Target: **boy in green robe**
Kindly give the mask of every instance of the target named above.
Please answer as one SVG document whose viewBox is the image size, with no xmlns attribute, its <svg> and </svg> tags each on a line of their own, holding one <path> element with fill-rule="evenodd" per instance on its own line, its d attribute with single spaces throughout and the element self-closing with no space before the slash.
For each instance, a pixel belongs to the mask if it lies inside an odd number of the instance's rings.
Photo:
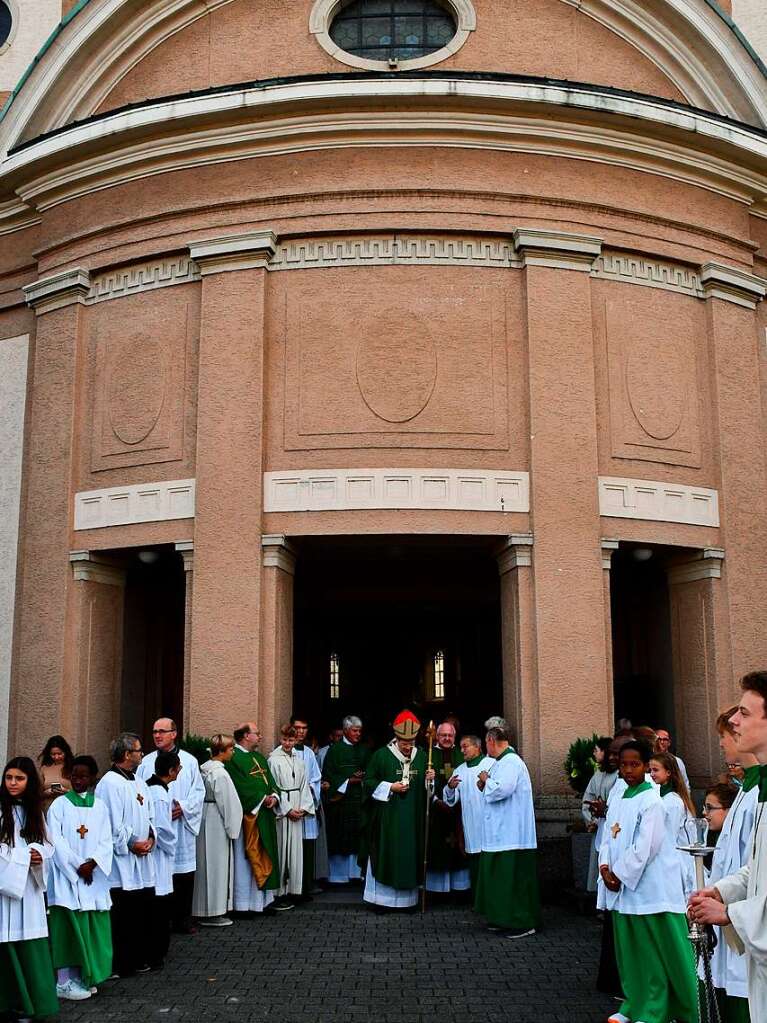
<svg viewBox="0 0 767 1023">
<path fill-rule="evenodd" d="M 360 858 L 360 866 L 367 871 L 363 899 L 379 907 L 408 908 L 417 905 L 419 887 L 423 884 L 425 819 L 426 799 L 432 797 L 431 787 L 435 776 L 434 770 L 428 770 L 425 753 L 414 745 L 421 724 L 412 713 L 404 711 L 393 722 L 394 739 L 385 747 L 376 751 L 369 763 L 364 782 L 364 802 L 365 840 Z"/>
<path fill-rule="evenodd" d="M 279 870 L 277 846 L 276 821 L 273 811 L 279 801 L 276 786 L 265 758 L 257 749 L 261 735 L 256 725 L 250 721 L 234 730 L 235 745 L 232 758 L 224 765 L 233 782 L 243 809 L 243 828 L 235 844 L 234 896 L 234 912 L 264 912 L 274 899 L 274 891 L 279 888 Z M 291 903 L 282 903 L 280 908 L 292 908 Z"/>
</svg>

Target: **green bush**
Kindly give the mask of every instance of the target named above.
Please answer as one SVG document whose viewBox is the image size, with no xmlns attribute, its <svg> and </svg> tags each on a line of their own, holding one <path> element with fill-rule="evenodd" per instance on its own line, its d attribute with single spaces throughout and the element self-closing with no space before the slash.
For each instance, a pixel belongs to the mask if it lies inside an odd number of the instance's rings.
<svg viewBox="0 0 767 1023">
<path fill-rule="evenodd" d="M 596 769 L 596 765 L 592 757 L 592 752 L 599 737 L 596 733 L 589 737 L 578 738 L 571 744 L 563 766 L 570 785 L 578 795 L 583 795 L 588 784 Z"/>
<path fill-rule="evenodd" d="M 187 733 L 178 743 L 180 748 L 194 756 L 200 765 L 206 762 L 210 759 L 210 752 L 208 744 L 208 739 L 200 735 L 192 733 Z"/>
</svg>

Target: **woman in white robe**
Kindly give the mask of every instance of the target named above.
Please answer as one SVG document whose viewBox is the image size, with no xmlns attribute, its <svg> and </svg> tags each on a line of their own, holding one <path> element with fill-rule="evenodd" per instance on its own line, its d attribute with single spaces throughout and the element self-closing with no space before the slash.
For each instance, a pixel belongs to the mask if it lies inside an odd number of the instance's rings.
<svg viewBox="0 0 767 1023">
<path fill-rule="evenodd" d="M 197 863 L 192 908 L 193 915 L 205 926 L 226 926 L 234 922 L 225 914 L 233 908 L 234 842 L 239 836 L 243 818 L 242 806 L 233 783 L 224 766 L 231 758 L 235 747 L 232 735 L 218 734 L 210 739 L 211 759 L 202 765 L 201 773 L 205 789 L 205 796 L 201 828 L 197 840 Z"/>
<path fill-rule="evenodd" d="M 0 1012 L 28 1017 L 41 1017 L 57 1013 L 59 1007 L 49 946 L 44 891 L 49 862 L 54 850 L 47 838 L 41 802 L 40 780 L 33 761 L 26 757 L 16 757 L 6 765 L 0 785 Z"/>
<path fill-rule="evenodd" d="M 305 763 L 302 757 L 295 753 L 296 733 L 294 726 L 287 725 L 281 729 L 281 744 L 269 757 L 269 767 L 280 793 L 280 801 L 277 813 L 277 832 L 280 878 L 279 896 L 301 896 L 303 883 L 303 817 L 314 815 L 315 809 L 314 799 L 307 777 Z"/>
</svg>

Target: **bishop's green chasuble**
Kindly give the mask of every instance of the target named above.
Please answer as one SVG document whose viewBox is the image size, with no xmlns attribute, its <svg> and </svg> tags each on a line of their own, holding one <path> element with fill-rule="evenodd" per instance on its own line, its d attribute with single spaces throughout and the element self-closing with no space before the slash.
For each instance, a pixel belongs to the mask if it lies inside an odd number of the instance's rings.
<svg viewBox="0 0 767 1023">
<path fill-rule="evenodd" d="M 364 784 L 363 818 L 365 826 L 363 847 L 360 858 L 361 869 L 366 870 L 366 860 L 369 854 L 373 876 L 378 882 L 400 890 L 414 889 L 423 883 L 423 866 L 426 797 L 425 776 L 427 765 L 426 755 L 419 749 L 410 765 L 410 786 L 406 793 L 391 793 L 388 802 L 373 799 L 372 794 L 381 782 L 395 783 L 402 781 L 403 765 L 388 748 L 384 747 L 374 753 L 368 766 Z"/>
</svg>

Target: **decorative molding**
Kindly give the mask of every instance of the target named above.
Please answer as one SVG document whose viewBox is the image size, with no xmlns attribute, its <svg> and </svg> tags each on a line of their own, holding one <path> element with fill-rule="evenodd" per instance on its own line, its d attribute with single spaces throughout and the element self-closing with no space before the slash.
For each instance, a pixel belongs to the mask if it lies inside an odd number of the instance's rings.
<svg viewBox="0 0 767 1023">
<path fill-rule="evenodd" d="M 40 224 L 43 219 L 27 204 L 15 198 L 6 202 L 0 203 L 0 236 Z"/>
<path fill-rule="evenodd" d="M 124 587 L 126 582 L 126 571 L 125 567 L 111 559 L 86 550 L 71 552 L 69 558 L 73 571 L 73 577 L 75 581 L 92 582 L 120 587 Z"/>
<path fill-rule="evenodd" d="M 296 553 L 286 536 L 282 534 L 264 534 L 261 539 L 264 567 L 271 567 L 279 569 L 291 575 L 295 574 Z"/>
<path fill-rule="evenodd" d="M 310 16 L 309 30 L 315 37 L 319 45 L 334 59 L 349 66 L 367 70 L 389 71 L 421 69 L 432 66 L 450 57 L 462 47 L 472 31 L 476 30 L 476 13 L 470 0 L 444 0 L 452 9 L 456 23 L 456 32 L 452 39 L 442 48 L 419 58 L 400 60 L 393 62 L 363 58 L 344 50 L 336 44 L 330 35 L 330 28 L 334 17 L 348 0 L 315 0 Z"/>
<path fill-rule="evenodd" d="M 603 250 L 594 263 L 591 274 L 594 278 L 633 284 L 682 293 L 700 298 L 705 297 L 699 271 L 686 265 L 620 252 Z"/>
<path fill-rule="evenodd" d="M 270 230 L 236 235 L 232 235 L 191 243 L 190 253 L 202 276 L 224 272 L 248 269 L 267 266 L 276 251 L 277 238 Z"/>
<path fill-rule="evenodd" d="M 195 479 L 188 479 L 135 485 L 80 492 L 75 495 L 74 530 L 81 530 L 148 522 L 193 518 L 195 513 Z"/>
<path fill-rule="evenodd" d="M 548 82 L 488 81 L 447 78 L 387 77 L 327 79 L 242 87 L 204 95 L 159 101 L 101 115 L 39 137 L 2 158 L 0 169 L 15 181 L 16 194 L 40 213 L 64 201 L 145 176 L 243 159 L 365 146 L 438 146 L 528 153 L 584 160 L 651 173 L 661 178 L 689 183 L 751 205 L 761 202 L 767 190 L 767 172 L 763 170 L 767 139 L 745 124 L 725 123 L 715 115 L 681 109 L 670 101 L 619 96 L 607 92 Z M 0 138 L 10 135 L 15 102 L 0 125 Z M 358 106 L 374 100 L 378 105 L 375 119 L 360 115 Z"/>
<path fill-rule="evenodd" d="M 530 567 L 532 563 L 532 551 L 534 540 L 532 532 L 522 534 L 510 534 L 496 552 L 497 563 L 499 576 L 502 576 L 508 572 L 521 567 Z"/>
<path fill-rule="evenodd" d="M 92 278 L 86 304 L 94 304 L 138 293 L 199 280 L 201 275 L 195 263 L 186 255 L 179 254 L 165 258 L 156 259 L 103 272 Z"/>
<path fill-rule="evenodd" d="M 332 267 L 348 265 L 467 265 L 506 268 L 522 266 L 521 260 L 516 257 L 510 237 L 479 235 L 386 233 L 352 237 L 293 240 L 278 245 L 275 256 L 267 266 L 270 271 Z"/>
<path fill-rule="evenodd" d="M 27 302 L 35 310 L 36 316 L 74 304 L 85 304 L 90 288 L 90 276 L 88 271 L 80 267 L 76 267 L 39 280 L 22 288 Z"/>
<path fill-rule="evenodd" d="M 590 272 L 595 260 L 601 253 L 602 239 L 597 237 L 566 232 L 525 228 L 514 230 L 513 235 L 516 250 L 521 255 L 524 266 L 544 266 L 554 268 Z"/>
<path fill-rule="evenodd" d="M 718 494 L 716 490 L 686 485 L 634 479 L 611 477 L 598 477 L 600 515 L 604 516 L 664 522 L 672 522 L 715 527 L 719 527 Z"/>
<path fill-rule="evenodd" d="M 602 568 L 607 571 L 611 570 L 611 560 L 613 552 L 619 548 L 619 540 L 607 538 L 602 538 L 601 542 L 602 558 Z"/>
<path fill-rule="evenodd" d="M 722 562 L 725 556 L 725 551 L 721 548 L 704 548 L 696 553 L 692 558 L 677 562 L 669 566 L 667 574 L 669 584 L 676 585 L 707 579 L 720 578 Z"/>
<path fill-rule="evenodd" d="M 194 565 L 194 543 L 191 539 L 186 541 L 179 541 L 174 544 L 175 550 L 180 553 L 183 561 L 183 565 L 185 573 L 193 571 Z"/>
<path fill-rule="evenodd" d="M 451 469 L 409 469 L 325 469 L 269 472 L 264 474 L 264 512 L 320 511 L 378 509 L 408 509 L 529 512 L 529 473 L 521 472 Z"/>
<path fill-rule="evenodd" d="M 701 269 L 701 281 L 706 299 L 717 298 L 753 310 L 764 297 L 767 290 L 767 283 L 761 278 L 735 267 L 715 262 L 706 262 Z"/>
</svg>

